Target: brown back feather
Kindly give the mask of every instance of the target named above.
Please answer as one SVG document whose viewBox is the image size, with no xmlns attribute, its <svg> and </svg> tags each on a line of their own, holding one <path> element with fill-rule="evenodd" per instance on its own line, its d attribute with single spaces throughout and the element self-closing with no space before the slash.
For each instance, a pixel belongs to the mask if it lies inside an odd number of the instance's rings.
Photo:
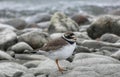
<svg viewBox="0 0 120 77">
<path fill-rule="evenodd" d="M 55 39 L 49 42 L 43 46 L 40 50 L 46 51 L 49 52 L 47 51 L 54 50 L 52 51 L 59 49 L 63 46 L 67 45 L 69 43 L 62 38 L 58 38 L 60 39 Z"/>
</svg>

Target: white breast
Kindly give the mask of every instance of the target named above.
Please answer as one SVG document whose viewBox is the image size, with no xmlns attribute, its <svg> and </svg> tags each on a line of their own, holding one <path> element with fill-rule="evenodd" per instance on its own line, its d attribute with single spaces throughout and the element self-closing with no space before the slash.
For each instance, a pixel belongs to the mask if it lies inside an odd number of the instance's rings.
<svg viewBox="0 0 120 77">
<path fill-rule="evenodd" d="M 59 59 L 60 60 L 65 59 L 71 56 L 76 46 L 76 43 L 72 44 L 67 45 L 56 51 L 54 51 L 51 53 L 50 53 L 48 57 L 55 60 L 55 59 Z"/>
</svg>

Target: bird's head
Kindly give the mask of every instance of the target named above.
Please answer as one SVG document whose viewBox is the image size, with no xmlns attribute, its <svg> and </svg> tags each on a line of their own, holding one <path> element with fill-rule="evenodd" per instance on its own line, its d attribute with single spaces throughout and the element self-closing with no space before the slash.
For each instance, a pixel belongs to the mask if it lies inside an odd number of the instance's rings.
<svg viewBox="0 0 120 77">
<path fill-rule="evenodd" d="M 65 32 L 63 36 L 63 38 L 64 38 L 70 42 L 76 42 L 77 38 L 74 33 L 69 31 L 70 32 Z"/>
</svg>

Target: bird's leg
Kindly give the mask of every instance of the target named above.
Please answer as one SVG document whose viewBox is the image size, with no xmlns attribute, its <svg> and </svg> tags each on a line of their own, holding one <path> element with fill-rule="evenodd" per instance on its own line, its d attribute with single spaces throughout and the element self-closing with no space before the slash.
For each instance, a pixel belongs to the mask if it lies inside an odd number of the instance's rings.
<svg viewBox="0 0 120 77">
<path fill-rule="evenodd" d="M 61 68 L 58 62 L 58 59 L 56 59 L 56 63 L 58 68 L 61 73 L 62 73 L 64 72 L 61 72 L 65 70 Z"/>
</svg>

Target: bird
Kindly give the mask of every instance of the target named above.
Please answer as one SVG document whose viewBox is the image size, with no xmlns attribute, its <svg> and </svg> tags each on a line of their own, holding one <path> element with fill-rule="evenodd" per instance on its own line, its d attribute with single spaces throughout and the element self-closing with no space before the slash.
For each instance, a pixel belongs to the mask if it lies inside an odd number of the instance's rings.
<svg viewBox="0 0 120 77">
<path fill-rule="evenodd" d="M 72 55 L 74 50 L 76 46 L 76 42 L 77 38 L 73 32 L 69 31 L 64 33 L 62 33 L 64 34 L 60 37 L 50 41 L 46 43 L 43 47 L 39 49 L 40 50 L 36 52 L 39 54 L 41 54 L 48 57 L 49 58 L 55 61 L 56 64 L 58 69 L 62 74 L 64 70 L 65 69 L 61 68 L 61 66 L 59 64 L 59 60 L 64 60 L 71 56 Z"/>
</svg>

